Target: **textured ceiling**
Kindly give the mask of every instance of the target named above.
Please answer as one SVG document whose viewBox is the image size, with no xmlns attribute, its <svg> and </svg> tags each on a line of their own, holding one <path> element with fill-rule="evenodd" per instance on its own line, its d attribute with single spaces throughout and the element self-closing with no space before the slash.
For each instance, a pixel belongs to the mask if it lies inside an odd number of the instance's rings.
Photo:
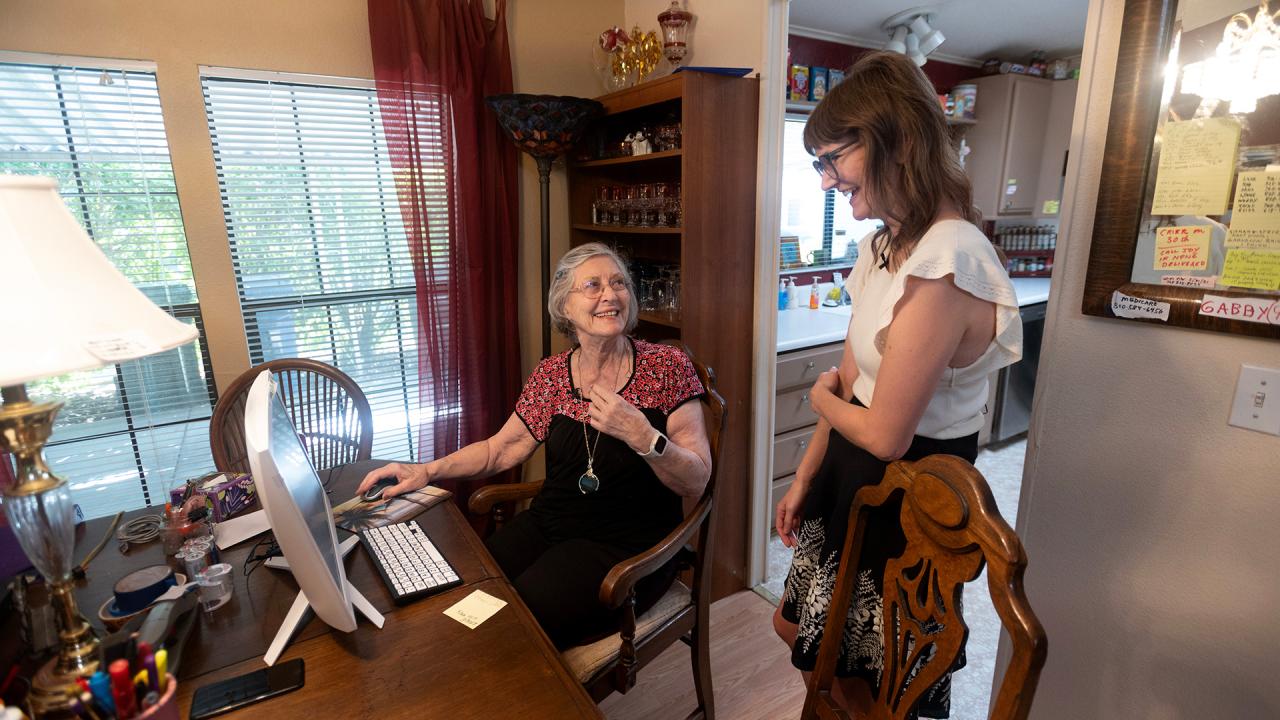
<svg viewBox="0 0 1280 720">
<path fill-rule="evenodd" d="M 981 60 L 992 57 L 1018 62 L 1025 61 L 1033 50 L 1045 50 L 1050 58 L 1078 55 L 1082 48 L 1088 0 L 943 0 L 925 6 L 899 0 L 790 0 L 790 23 L 795 33 L 810 35 L 806 30 L 855 38 L 872 47 L 881 47 L 888 38 L 880 25 L 888 18 L 900 12 L 919 7 L 933 8 L 933 25 L 942 31 L 947 40 L 933 53 L 941 60 Z"/>
</svg>

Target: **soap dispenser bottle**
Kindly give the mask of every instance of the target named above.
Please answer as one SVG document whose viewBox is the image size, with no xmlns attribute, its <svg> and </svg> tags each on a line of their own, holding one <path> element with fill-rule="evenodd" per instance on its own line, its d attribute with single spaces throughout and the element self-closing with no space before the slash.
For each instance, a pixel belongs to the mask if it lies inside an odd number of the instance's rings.
<svg viewBox="0 0 1280 720">
<path fill-rule="evenodd" d="M 778 310 L 786 310 L 788 305 L 788 297 L 787 288 L 785 280 L 780 279 L 778 291 L 777 304 Z"/>
<path fill-rule="evenodd" d="M 833 273 L 833 286 L 827 294 L 827 300 L 832 302 L 835 305 L 840 305 L 842 300 L 841 295 L 843 288 L 843 282 L 842 273 L 837 271 Z"/>
<path fill-rule="evenodd" d="M 809 308 L 815 310 L 819 308 L 820 304 L 820 299 L 819 276 L 813 276 L 813 281 L 810 288 Z"/>
<path fill-rule="evenodd" d="M 788 308 L 795 308 L 799 307 L 799 292 L 795 282 L 794 277 L 788 278 L 787 285 L 787 298 Z"/>
</svg>

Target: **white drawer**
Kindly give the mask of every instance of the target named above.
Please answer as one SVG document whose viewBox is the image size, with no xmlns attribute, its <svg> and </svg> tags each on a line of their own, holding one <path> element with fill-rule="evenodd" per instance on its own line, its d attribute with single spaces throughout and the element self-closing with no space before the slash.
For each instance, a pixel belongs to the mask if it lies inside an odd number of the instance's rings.
<svg viewBox="0 0 1280 720">
<path fill-rule="evenodd" d="M 780 391 L 811 386 L 820 374 L 831 368 L 839 366 L 843 348 L 842 342 L 785 354 L 779 356 L 776 365 L 776 390 Z"/>
<path fill-rule="evenodd" d="M 778 478 L 792 474 L 796 471 L 807 450 L 815 428 L 809 427 L 802 429 L 778 435 L 774 439 L 773 477 Z"/>
<path fill-rule="evenodd" d="M 775 434 L 816 424 L 819 416 L 813 410 L 809 401 L 810 386 L 803 386 L 795 389 L 778 393 L 775 399 Z"/>
</svg>

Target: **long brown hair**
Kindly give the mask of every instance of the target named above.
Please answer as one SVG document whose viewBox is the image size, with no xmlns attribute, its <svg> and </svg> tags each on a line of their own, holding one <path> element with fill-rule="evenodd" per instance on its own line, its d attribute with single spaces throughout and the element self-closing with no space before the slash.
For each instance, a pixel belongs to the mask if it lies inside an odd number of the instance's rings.
<svg viewBox="0 0 1280 720">
<path fill-rule="evenodd" d="M 832 89 L 814 110 L 805 126 L 804 142 L 811 155 L 820 146 L 858 141 L 866 156 L 863 189 L 872 207 L 887 223 L 873 235 L 872 250 L 890 266 L 896 268 L 908 257 L 935 219 L 940 208 L 952 208 L 975 226 L 981 223 L 981 213 L 973 204 L 971 184 L 962 167 L 932 83 L 912 61 L 900 54 L 877 51 L 861 56 L 848 70 L 844 81 Z M 888 221 L 899 226 L 896 234 L 889 226 Z"/>
</svg>

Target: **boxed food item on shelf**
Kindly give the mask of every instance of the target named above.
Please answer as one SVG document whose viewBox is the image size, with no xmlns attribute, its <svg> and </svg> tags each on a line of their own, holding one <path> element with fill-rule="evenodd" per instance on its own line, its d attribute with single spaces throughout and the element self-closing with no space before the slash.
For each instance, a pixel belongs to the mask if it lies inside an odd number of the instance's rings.
<svg viewBox="0 0 1280 720">
<path fill-rule="evenodd" d="M 795 101 L 809 101 L 809 67 L 801 65 L 792 65 L 790 75 L 790 94 L 789 99 Z"/>
<path fill-rule="evenodd" d="M 810 95 L 808 99 L 812 101 L 821 101 L 826 95 L 828 88 L 828 69 L 821 67 L 812 67 L 810 71 Z"/>
<path fill-rule="evenodd" d="M 834 68 L 830 68 L 828 71 L 828 91 L 842 82 L 845 78 L 845 74 L 843 70 Z"/>
</svg>

